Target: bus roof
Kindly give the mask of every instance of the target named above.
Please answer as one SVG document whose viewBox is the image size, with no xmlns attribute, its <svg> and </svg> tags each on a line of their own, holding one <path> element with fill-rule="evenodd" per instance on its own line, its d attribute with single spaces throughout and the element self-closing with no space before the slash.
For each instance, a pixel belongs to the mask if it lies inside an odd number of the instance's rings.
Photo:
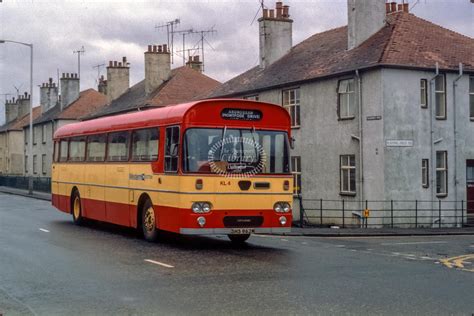
<svg viewBox="0 0 474 316">
<path fill-rule="evenodd" d="M 125 130 L 177 124 L 185 124 L 189 126 L 195 125 L 202 126 L 224 125 L 229 126 L 253 126 L 257 128 L 262 127 L 287 130 L 290 134 L 290 118 L 287 110 L 280 106 L 274 104 L 238 99 L 212 99 L 174 105 L 142 111 L 107 117 L 65 125 L 57 130 L 54 135 L 54 139 L 75 136 L 97 134 L 109 132 Z M 258 110 L 264 113 L 263 118 L 258 121 L 252 122 L 241 120 L 223 120 L 221 117 L 221 112 L 224 108 L 250 110 Z M 199 109 L 199 111 L 192 111 Z"/>
</svg>

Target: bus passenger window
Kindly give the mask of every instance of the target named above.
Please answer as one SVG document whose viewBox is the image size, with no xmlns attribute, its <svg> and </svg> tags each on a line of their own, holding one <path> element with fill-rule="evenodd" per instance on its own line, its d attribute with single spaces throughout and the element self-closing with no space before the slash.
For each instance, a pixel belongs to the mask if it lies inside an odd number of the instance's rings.
<svg viewBox="0 0 474 316">
<path fill-rule="evenodd" d="M 159 137 L 157 128 L 150 128 L 152 129 L 138 130 L 133 132 L 132 137 L 132 161 L 156 161 L 158 157 L 158 145 Z"/>
<path fill-rule="evenodd" d="M 55 142 L 54 143 L 54 162 L 59 162 L 59 142 L 57 141 Z"/>
<path fill-rule="evenodd" d="M 79 162 L 84 161 L 85 157 L 85 138 L 83 137 L 81 138 L 73 138 L 70 140 L 69 147 L 70 145 L 69 152 L 69 161 L 75 162 Z"/>
<path fill-rule="evenodd" d="M 180 127 L 176 126 L 166 128 L 166 133 L 165 156 L 165 164 L 164 168 L 166 172 L 176 172 L 178 168 L 178 159 L 179 137 L 179 128 Z"/>
<path fill-rule="evenodd" d="M 109 134 L 108 145 L 108 161 L 128 161 L 129 153 L 129 132 L 117 132 Z"/>
<path fill-rule="evenodd" d="M 100 135 L 96 135 L 90 136 L 88 137 L 87 146 L 87 161 L 96 162 L 102 162 L 105 160 L 106 148 L 106 136 L 107 135 L 104 134 Z"/>
<path fill-rule="evenodd" d="M 68 141 L 66 140 L 62 140 L 60 144 L 60 162 L 66 162 L 68 157 Z"/>
</svg>

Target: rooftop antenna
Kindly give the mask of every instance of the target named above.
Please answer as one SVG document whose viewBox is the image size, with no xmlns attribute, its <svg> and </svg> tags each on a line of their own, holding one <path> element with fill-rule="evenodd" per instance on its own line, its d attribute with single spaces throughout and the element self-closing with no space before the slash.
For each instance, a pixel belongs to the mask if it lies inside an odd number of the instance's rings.
<svg viewBox="0 0 474 316">
<path fill-rule="evenodd" d="M 191 28 L 192 29 L 182 30 L 175 31 L 171 34 L 181 34 L 183 38 L 183 43 L 182 41 L 183 47 L 182 51 L 184 52 L 186 49 L 186 44 L 185 46 L 186 39 L 186 35 L 193 34 L 194 32 L 195 31 Z M 185 55 L 183 52 L 183 65 L 185 65 L 186 61 Z"/>
<path fill-rule="evenodd" d="M 165 23 L 160 25 L 156 25 L 155 28 L 156 29 L 166 28 L 167 34 L 167 39 L 168 47 L 170 48 L 171 52 L 171 63 L 174 64 L 174 56 L 173 58 L 174 50 L 174 40 L 175 28 L 179 23 L 180 25 L 180 20 L 178 17 L 177 19 Z"/>
<path fill-rule="evenodd" d="M 205 65 L 204 42 L 206 42 L 210 48 L 214 50 L 214 49 L 210 43 L 209 43 L 205 37 L 205 36 L 209 34 L 213 34 L 217 33 L 217 30 L 214 29 L 215 25 L 212 26 L 212 27 L 206 30 L 203 30 L 194 32 L 192 32 L 200 35 L 200 46 L 202 61 L 202 70 L 204 73 L 205 69 Z"/>
<path fill-rule="evenodd" d="M 256 13 L 251 23 L 252 26 L 255 21 L 260 11 L 264 12 L 263 11 L 264 7 L 265 9 L 264 0 L 259 0 L 260 4 L 259 8 Z"/>
<path fill-rule="evenodd" d="M 73 51 L 73 53 L 78 55 L 78 76 L 79 80 L 81 78 L 80 65 L 80 56 L 84 54 L 85 52 L 84 46 L 81 47 L 81 48 L 75 51 Z M 79 88 L 80 86 L 80 80 L 79 82 Z"/>
<path fill-rule="evenodd" d="M 19 98 L 20 94 L 20 90 L 22 86 L 21 84 L 19 87 L 16 87 L 14 84 L 13 86 L 16 91 L 17 95 L 17 100 Z"/>
<path fill-rule="evenodd" d="M 105 63 L 101 63 L 103 64 L 98 64 L 92 67 L 93 69 L 97 69 L 97 83 L 99 83 L 100 79 L 100 69 L 103 67 L 105 67 Z"/>
</svg>

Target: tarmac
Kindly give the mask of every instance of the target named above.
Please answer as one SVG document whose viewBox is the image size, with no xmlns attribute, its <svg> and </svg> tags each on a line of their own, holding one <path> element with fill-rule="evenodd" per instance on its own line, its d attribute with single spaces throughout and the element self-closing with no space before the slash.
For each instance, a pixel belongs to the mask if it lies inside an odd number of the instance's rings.
<svg viewBox="0 0 474 316">
<path fill-rule="evenodd" d="M 438 236 L 447 235 L 474 235 L 474 227 L 450 228 L 332 228 L 310 227 L 293 227 L 291 233 L 285 233 L 281 234 L 275 233 L 271 235 L 294 236 L 323 237 L 355 237 L 388 236 Z M 0 193 L 17 195 L 37 199 L 51 201 L 51 194 L 42 192 L 33 192 L 33 194 L 29 194 L 27 190 L 0 186 Z"/>
</svg>

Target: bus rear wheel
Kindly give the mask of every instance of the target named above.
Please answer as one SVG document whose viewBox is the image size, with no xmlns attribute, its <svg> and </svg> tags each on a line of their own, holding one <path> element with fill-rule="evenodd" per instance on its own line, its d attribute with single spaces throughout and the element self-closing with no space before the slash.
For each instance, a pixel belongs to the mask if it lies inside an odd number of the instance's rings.
<svg viewBox="0 0 474 316">
<path fill-rule="evenodd" d="M 153 206 L 150 200 L 147 200 L 143 205 L 141 213 L 141 224 L 143 235 L 145 240 L 152 242 L 157 240 L 159 236 L 159 231 L 157 227 L 157 223 L 156 216 Z"/>
<path fill-rule="evenodd" d="M 238 244 L 242 244 L 246 242 L 249 239 L 250 235 L 251 234 L 235 235 L 229 234 L 228 237 L 231 241 L 233 243 Z"/>
<path fill-rule="evenodd" d="M 82 211 L 80 195 L 79 195 L 78 191 L 74 191 L 71 201 L 73 222 L 77 225 L 81 225 L 84 223 L 84 219 L 82 215 Z"/>
</svg>

